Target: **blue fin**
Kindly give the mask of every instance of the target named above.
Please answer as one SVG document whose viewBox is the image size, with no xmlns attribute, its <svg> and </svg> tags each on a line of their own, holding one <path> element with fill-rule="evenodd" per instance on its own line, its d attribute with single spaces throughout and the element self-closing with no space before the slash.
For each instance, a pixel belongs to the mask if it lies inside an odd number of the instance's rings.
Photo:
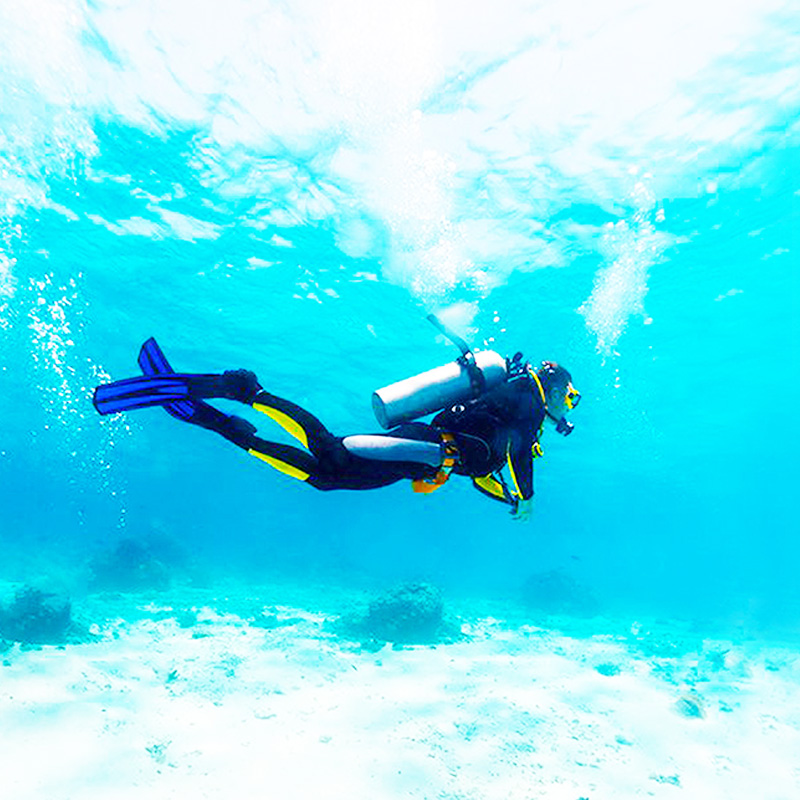
<svg viewBox="0 0 800 800">
<path fill-rule="evenodd" d="M 174 372 L 155 340 L 151 337 L 141 348 L 138 361 L 144 375 L 101 385 L 94 390 L 93 403 L 97 411 L 104 415 L 153 406 L 161 406 L 173 416 L 181 420 L 207 427 L 216 425 L 220 419 L 227 420 L 226 416 L 204 401 L 191 397 L 190 386 L 199 379 L 217 377 L 178 373 Z"/>
<path fill-rule="evenodd" d="M 142 345 L 138 358 L 138 363 L 144 375 L 153 375 L 174 373 L 166 357 L 153 336 Z M 201 400 L 187 399 L 171 402 L 163 405 L 164 409 L 174 417 L 183 421 L 191 421 L 195 414 L 208 404 Z"/>
<path fill-rule="evenodd" d="M 100 414 L 109 414 L 129 410 L 171 403 L 188 397 L 188 388 L 183 376 L 174 374 L 159 374 L 130 378 L 99 386 L 94 390 L 93 402 L 96 409 Z"/>
</svg>

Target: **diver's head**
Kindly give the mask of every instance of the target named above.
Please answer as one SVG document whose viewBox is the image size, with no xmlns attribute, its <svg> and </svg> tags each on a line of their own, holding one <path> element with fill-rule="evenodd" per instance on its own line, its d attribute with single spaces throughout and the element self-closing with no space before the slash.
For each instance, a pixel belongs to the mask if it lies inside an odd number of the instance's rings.
<svg viewBox="0 0 800 800">
<path fill-rule="evenodd" d="M 537 375 L 544 391 L 548 410 L 553 416 L 560 417 L 574 406 L 573 400 L 568 401 L 567 397 L 571 384 L 571 375 L 564 367 L 553 361 L 544 361 L 537 371 Z"/>
<path fill-rule="evenodd" d="M 547 416 L 555 425 L 558 432 L 567 435 L 572 432 L 574 426 L 566 420 L 566 414 L 577 406 L 580 400 L 580 394 L 571 383 L 571 375 L 564 367 L 553 361 L 544 361 L 536 374 L 545 393 L 546 412 Z"/>
</svg>

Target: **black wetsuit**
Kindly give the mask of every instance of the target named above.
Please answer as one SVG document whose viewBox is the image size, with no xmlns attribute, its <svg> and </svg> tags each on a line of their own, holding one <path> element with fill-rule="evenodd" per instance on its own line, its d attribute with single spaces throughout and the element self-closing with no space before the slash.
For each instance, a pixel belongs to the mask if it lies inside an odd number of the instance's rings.
<svg viewBox="0 0 800 800">
<path fill-rule="evenodd" d="M 456 474 L 469 475 L 478 490 L 496 499 L 513 504 L 520 499 L 527 500 L 533 496 L 533 448 L 538 439 L 545 416 L 545 402 L 537 386 L 524 374 L 502 384 L 476 400 L 454 406 L 439 413 L 433 420 L 433 425 L 454 434 L 460 458 L 453 470 Z M 511 485 L 506 485 L 499 473 L 504 466 L 508 466 Z"/>
<path fill-rule="evenodd" d="M 279 470 L 324 491 L 342 489 L 361 490 L 383 487 L 404 479 L 414 480 L 433 477 L 438 469 L 418 462 L 380 461 L 362 458 L 350 453 L 342 444 L 344 437 L 335 436 L 313 415 L 290 401 L 260 390 L 252 403 L 253 408 L 268 415 L 308 449 L 265 440 L 255 435 L 255 430 L 243 420 L 218 413 L 210 424 L 196 423 L 215 430 L 240 447 Z M 422 423 L 406 423 L 380 435 L 437 443 L 441 443 L 441 432 L 429 425 Z"/>
<path fill-rule="evenodd" d="M 471 477 L 478 490 L 513 506 L 533 495 L 533 455 L 547 408 L 541 380 L 528 365 L 519 364 L 520 353 L 508 365 L 513 377 L 481 396 L 441 411 L 430 423 L 412 422 L 398 426 L 385 433 L 338 437 L 331 433 L 317 418 L 296 404 L 263 390 L 253 372 L 239 369 L 219 374 L 175 373 L 153 337 L 143 344 L 138 359 L 143 375 L 97 386 L 91 400 L 101 415 L 160 405 L 179 420 L 212 430 L 282 472 L 322 490 L 376 488 L 411 478 L 415 490 L 427 493 L 441 486 L 453 472 Z M 208 397 L 239 401 L 270 417 L 298 442 L 301 447 L 266 440 L 259 437 L 255 426 L 240 417 L 227 415 L 205 401 Z M 500 473 L 508 466 L 509 482 Z M 552 374 L 557 366 L 548 363 Z"/>
<path fill-rule="evenodd" d="M 471 477 L 476 488 L 494 498 L 513 505 L 532 496 L 532 448 L 538 438 L 545 412 L 544 402 L 535 384 L 526 376 L 520 376 L 502 384 L 479 398 L 447 409 L 439 413 L 430 424 L 417 422 L 401 425 L 379 436 L 389 436 L 421 441 L 441 443 L 443 433 L 453 433 L 459 457 L 452 472 Z M 217 431 L 234 443 L 283 472 L 306 482 L 320 490 L 349 489 L 358 490 L 382 487 L 404 479 L 433 479 L 439 468 L 411 461 L 380 461 L 360 457 L 348 451 L 341 437 L 335 436 L 314 416 L 294 403 L 261 390 L 250 403 L 257 410 L 268 415 L 299 441 L 306 449 L 260 439 L 252 426 L 236 417 L 228 417 L 220 412 L 207 420 L 195 419 L 195 423 Z M 510 485 L 498 474 L 505 465 L 509 467 Z"/>
</svg>

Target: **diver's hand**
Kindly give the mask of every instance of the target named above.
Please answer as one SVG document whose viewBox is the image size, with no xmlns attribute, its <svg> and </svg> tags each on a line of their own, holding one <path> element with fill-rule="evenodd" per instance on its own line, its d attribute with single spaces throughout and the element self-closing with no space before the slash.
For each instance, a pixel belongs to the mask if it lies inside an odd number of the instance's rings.
<svg viewBox="0 0 800 800">
<path fill-rule="evenodd" d="M 511 513 L 514 520 L 522 522 L 528 521 L 532 518 L 533 502 L 533 497 L 526 500 L 519 500 Z"/>
</svg>

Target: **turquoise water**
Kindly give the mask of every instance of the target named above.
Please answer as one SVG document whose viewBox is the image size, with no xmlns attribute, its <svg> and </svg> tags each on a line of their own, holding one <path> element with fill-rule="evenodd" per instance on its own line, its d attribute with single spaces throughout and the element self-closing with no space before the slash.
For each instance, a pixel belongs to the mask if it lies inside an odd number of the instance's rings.
<svg viewBox="0 0 800 800">
<path fill-rule="evenodd" d="M 2 578 L 73 587 L 89 559 L 122 539 L 160 536 L 191 555 L 211 579 L 287 577 L 376 586 L 422 577 L 456 594 L 511 599 L 531 574 L 557 569 L 590 590 L 608 614 L 676 616 L 749 633 L 798 631 L 797 471 L 800 320 L 800 88 L 800 22 L 791 4 L 513 3 L 465 14 L 456 4 L 259 3 L 49 2 L 3 4 L 0 15 L 6 41 L 0 57 L 0 270 Z M 457 353 L 423 319 L 433 310 L 476 346 L 564 362 L 584 396 L 569 440 L 548 433 L 537 469 L 534 519 L 523 525 L 458 479 L 430 497 L 416 497 L 405 483 L 374 492 L 319 493 L 266 467 L 204 431 L 180 424 L 157 409 L 101 420 L 90 404 L 96 383 L 135 374 L 138 346 L 154 334 L 178 370 L 207 372 L 244 366 L 255 370 L 264 386 L 309 408 L 338 433 L 377 431 L 369 403 L 372 389 L 452 359 Z M 254 419 L 265 438 L 280 437 L 265 419 Z"/>
</svg>

